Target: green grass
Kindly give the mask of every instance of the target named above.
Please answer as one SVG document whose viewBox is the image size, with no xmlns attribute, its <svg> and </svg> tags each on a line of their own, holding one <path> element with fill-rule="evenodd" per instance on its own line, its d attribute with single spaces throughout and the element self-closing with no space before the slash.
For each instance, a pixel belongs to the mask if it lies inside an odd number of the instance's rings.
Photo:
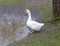
<svg viewBox="0 0 60 46">
<path fill-rule="evenodd" d="M 23 0 L 0 0 L 0 6 L 9 5 L 15 4 L 20 2 L 20 3 L 25 1 Z"/>
<path fill-rule="evenodd" d="M 43 18 L 42 16 L 42 21 L 45 23 L 47 23 L 51 21 L 52 11 L 52 4 L 48 3 L 47 4 L 43 3 L 45 4 L 42 3 L 41 5 L 34 5 L 30 8 L 32 8 L 36 10 L 40 10 L 41 11 L 43 15 L 42 14 Z"/>
<path fill-rule="evenodd" d="M 42 19 L 44 20 L 42 21 L 46 23 L 50 21 L 51 21 L 52 11 L 52 9 L 51 4 L 48 4 L 42 7 L 42 12 L 44 17 Z"/>
</svg>

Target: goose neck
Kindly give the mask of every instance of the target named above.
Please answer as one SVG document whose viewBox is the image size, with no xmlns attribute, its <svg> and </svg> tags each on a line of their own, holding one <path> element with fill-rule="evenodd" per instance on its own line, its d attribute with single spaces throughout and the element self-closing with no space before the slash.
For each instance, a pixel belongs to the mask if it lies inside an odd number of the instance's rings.
<svg viewBox="0 0 60 46">
<path fill-rule="evenodd" d="M 28 14 L 28 20 L 31 20 L 31 14 L 32 13 Z"/>
</svg>

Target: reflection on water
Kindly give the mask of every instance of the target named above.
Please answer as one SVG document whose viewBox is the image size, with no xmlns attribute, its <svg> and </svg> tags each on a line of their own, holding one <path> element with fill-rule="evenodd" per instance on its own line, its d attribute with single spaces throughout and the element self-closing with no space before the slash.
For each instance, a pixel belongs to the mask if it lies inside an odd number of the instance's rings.
<svg viewBox="0 0 60 46">
<path fill-rule="evenodd" d="M 30 31 L 26 28 L 25 23 L 26 20 L 25 17 L 21 16 L 18 14 L 17 15 L 13 14 L 9 15 L 8 14 L 4 14 L 0 16 L 0 46 L 6 46 L 6 45 L 15 41 L 19 41 L 23 38 L 26 37 L 29 32 Z"/>
</svg>

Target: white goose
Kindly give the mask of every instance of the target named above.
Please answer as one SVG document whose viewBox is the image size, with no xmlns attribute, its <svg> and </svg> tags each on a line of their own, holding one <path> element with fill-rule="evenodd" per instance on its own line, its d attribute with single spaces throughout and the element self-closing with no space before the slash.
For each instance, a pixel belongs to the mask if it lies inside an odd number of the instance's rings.
<svg viewBox="0 0 60 46">
<path fill-rule="evenodd" d="M 26 22 L 27 27 L 31 28 L 33 30 L 29 33 L 33 33 L 36 32 L 40 30 L 43 25 L 44 27 L 44 23 L 40 23 L 33 20 L 32 21 L 31 15 L 31 11 L 28 9 L 26 9 L 25 12 L 28 16 L 27 24 Z"/>
</svg>

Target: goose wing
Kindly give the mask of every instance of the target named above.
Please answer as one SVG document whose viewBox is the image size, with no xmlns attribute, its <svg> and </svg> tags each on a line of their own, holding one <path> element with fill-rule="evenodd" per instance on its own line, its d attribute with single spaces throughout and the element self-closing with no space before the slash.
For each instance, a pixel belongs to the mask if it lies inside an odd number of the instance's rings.
<svg viewBox="0 0 60 46">
<path fill-rule="evenodd" d="M 38 30 L 41 28 L 41 23 L 39 23 L 35 21 L 30 21 L 29 25 L 28 25 L 31 29 Z"/>
</svg>

